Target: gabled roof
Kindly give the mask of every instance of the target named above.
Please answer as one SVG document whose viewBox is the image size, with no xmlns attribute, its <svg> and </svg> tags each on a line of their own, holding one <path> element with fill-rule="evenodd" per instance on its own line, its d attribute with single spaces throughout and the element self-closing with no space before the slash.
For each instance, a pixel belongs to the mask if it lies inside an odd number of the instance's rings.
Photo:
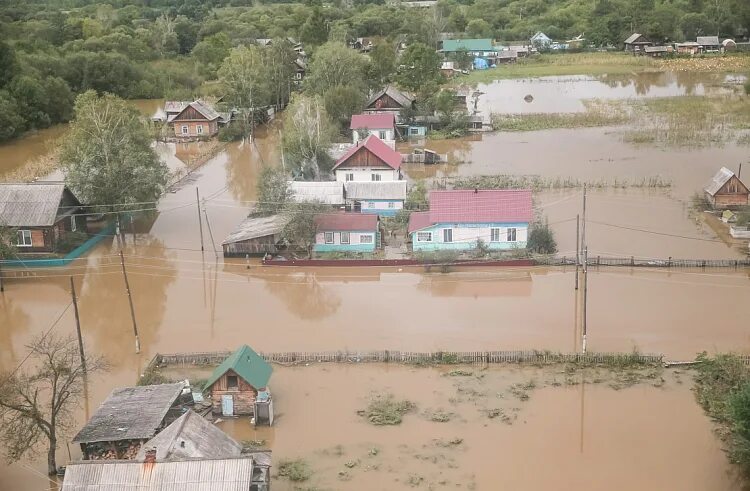
<svg viewBox="0 0 750 491">
<path fill-rule="evenodd" d="M 551 41 L 551 39 L 544 33 L 540 31 L 536 33 L 530 38 L 531 41 L 540 40 L 547 41 Z"/>
<path fill-rule="evenodd" d="M 167 113 L 178 113 L 182 111 L 186 106 L 190 104 L 190 101 L 166 101 L 164 107 L 164 111 Z"/>
<path fill-rule="evenodd" d="M 236 229 L 227 236 L 221 244 L 229 244 L 266 236 L 280 234 L 288 220 L 284 214 L 261 217 L 248 217 L 239 224 Z"/>
<path fill-rule="evenodd" d="M 241 454 L 242 446 L 220 429 L 192 410 L 188 411 L 157 435 L 141 446 L 135 460 L 143 460 L 148 449 L 156 449 L 156 461 L 179 460 L 191 458 L 226 458 L 237 457 Z"/>
<path fill-rule="evenodd" d="M 364 141 L 353 146 L 341 157 L 337 161 L 333 168 L 334 170 L 341 166 L 345 166 L 346 161 L 359 151 L 363 149 L 370 152 L 375 156 L 383 161 L 390 167 L 396 170 L 400 168 L 402 159 L 401 154 L 397 152 L 386 144 L 375 135 L 369 135 Z"/>
<path fill-rule="evenodd" d="M 729 169 L 723 166 L 714 176 L 704 189 L 706 192 L 712 196 L 716 195 L 721 189 L 731 178 L 736 176 L 734 172 Z M 740 184 L 747 189 L 747 187 L 740 180 Z"/>
<path fill-rule="evenodd" d="M 624 42 L 625 44 L 629 44 L 633 43 L 639 38 L 643 35 L 639 33 L 633 33 L 632 35 L 627 38 Z"/>
<path fill-rule="evenodd" d="M 438 223 L 498 223 L 531 222 L 533 218 L 531 190 L 447 190 L 445 191 L 431 191 L 429 195 L 430 212 L 421 212 L 414 218 L 410 219 L 409 233 Z"/>
<path fill-rule="evenodd" d="M 392 129 L 395 124 L 395 116 L 391 113 L 376 113 L 372 114 L 362 114 L 352 115 L 350 126 L 350 130 L 363 129 Z"/>
<path fill-rule="evenodd" d="M 402 180 L 398 181 L 347 181 L 344 186 L 347 199 L 357 199 L 362 200 L 373 199 L 396 200 L 405 200 L 407 193 L 407 185 L 406 181 Z"/>
<path fill-rule="evenodd" d="M 384 95 L 387 95 L 403 107 L 409 107 L 414 103 L 414 98 L 406 93 L 399 90 L 392 86 L 386 86 L 386 87 L 373 95 L 367 102 L 365 107 L 371 107 L 379 99 Z"/>
<path fill-rule="evenodd" d="M 262 389 L 267 387 L 272 371 L 272 366 L 247 345 L 243 345 L 216 368 L 205 384 L 205 388 L 209 388 L 221 377 L 228 371 L 231 370 L 239 376 L 255 389 Z"/>
<path fill-rule="evenodd" d="M 704 46 L 720 46 L 719 36 L 698 36 L 696 40 L 699 45 Z"/>
<path fill-rule="evenodd" d="M 73 439 L 73 443 L 84 443 L 138 439 L 149 439 L 154 436 L 160 427 L 167 413 L 181 393 L 184 386 L 183 383 L 174 383 L 120 388 L 113 390 L 109 396 L 100 406 L 92 417 Z"/>
<path fill-rule="evenodd" d="M 74 205 L 81 205 L 63 183 L 30 183 L 28 184 L 0 184 L 0 225 L 13 227 L 30 226 L 50 226 L 54 224 L 58 216 L 73 212 L 76 208 L 61 209 L 64 194 L 68 192 Z"/>
<path fill-rule="evenodd" d="M 448 39 L 443 41 L 442 51 L 447 52 L 455 52 L 464 50 L 467 51 L 494 51 L 495 49 L 493 46 L 492 39 L 486 38 L 481 39 Z"/>
<path fill-rule="evenodd" d="M 344 204 L 344 186 L 342 182 L 334 181 L 313 182 L 311 181 L 290 181 L 288 184 L 292 194 L 292 198 L 297 202 L 310 201 L 315 201 L 332 205 L 340 205 Z"/>
<path fill-rule="evenodd" d="M 314 220 L 318 231 L 322 232 L 337 231 L 376 231 L 378 224 L 378 217 L 374 214 L 366 214 L 350 212 L 348 213 L 342 213 L 320 214 L 315 216 Z"/>
<path fill-rule="evenodd" d="M 211 106 L 207 103 L 200 100 L 196 100 L 186 105 L 176 114 L 172 117 L 170 117 L 168 121 L 172 121 L 176 119 L 189 107 L 191 107 L 204 117 L 207 121 L 212 121 L 219 118 L 220 114 Z"/>
<path fill-rule="evenodd" d="M 644 52 L 649 53 L 668 52 L 669 50 L 667 46 L 648 46 L 644 48 Z"/>
</svg>

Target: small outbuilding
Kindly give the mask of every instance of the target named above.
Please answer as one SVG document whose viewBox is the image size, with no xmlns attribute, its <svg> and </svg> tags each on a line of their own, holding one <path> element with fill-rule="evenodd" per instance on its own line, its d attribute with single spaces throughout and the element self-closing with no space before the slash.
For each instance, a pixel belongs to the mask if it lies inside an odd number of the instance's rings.
<svg viewBox="0 0 750 491">
<path fill-rule="evenodd" d="M 639 33 L 634 33 L 624 41 L 624 47 L 625 51 L 634 52 L 639 52 L 643 51 L 645 47 L 654 45 L 654 43 L 646 38 L 645 36 Z"/>
<path fill-rule="evenodd" d="M 702 52 L 719 52 L 721 48 L 721 43 L 718 36 L 698 36 L 696 40 L 697 44 L 699 45 Z"/>
<path fill-rule="evenodd" d="M 351 181 L 345 182 L 345 194 L 347 204 L 356 212 L 376 214 L 382 216 L 394 216 L 399 210 L 403 209 L 403 205 L 407 194 L 407 184 L 405 180 L 399 181 Z"/>
<path fill-rule="evenodd" d="M 272 373 L 272 366 L 247 345 L 243 345 L 216 368 L 205 384 L 205 390 L 209 392 L 212 402 L 213 413 L 219 413 L 225 416 L 256 415 L 257 401 L 267 405 L 271 405 L 268 382 Z M 272 404 L 270 418 L 272 423 Z"/>
<path fill-rule="evenodd" d="M 687 54 L 694 55 L 700 53 L 700 46 L 697 42 L 691 41 L 680 43 L 675 44 L 675 49 L 678 54 Z"/>
<path fill-rule="evenodd" d="M 343 183 L 338 181 L 289 181 L 288 184 L 291 195 L 291 199 L 297 202 L 317 202 L 327 204 L 336 207 L 342 206 L 345 204 Z"/>
<path fill-rule="evenodd" d="M 671 47 L 663 46 L 645 46 L 643 53 L 648 56 L 655 58 L 662 57 L 672 52 Z"/>
<path fill-rule="evenodd" d="M 724 39 L 722 42 L 722 50 L 725 52 L 729 52 L 734 51 L 737 49 L 737 45 L 735 41 L 731 39 Z"/>
<path fill-rule="evenodd" d="M 316 236 L 313 250 L 317 252 L 360 252 L 371 253 L 376 250 L 379 239 L 379 220 L 377 214 L 345 213 L 334 213 L 332 214 L 320 214 L 315 216 Z"/>
<path fill-rule="evenodd" d="M 223 240 L 222 245 L 224 257 L 244 257 L 248 255 L 253 256 L 278 253 L 283 244 L 281 234 L 288 220 L 286 216 L 282 214 L 261 217 L 251 216 L 242 221 L 232 233 Z"/>
<path fill-rule="evenodd" d="M 734 172 L 725 167 L 722 167 L 704 189 L 706 198 L 716 208 L 726 208 L 748 206 L 750 193 L 747 187 Z"/>
</svg>

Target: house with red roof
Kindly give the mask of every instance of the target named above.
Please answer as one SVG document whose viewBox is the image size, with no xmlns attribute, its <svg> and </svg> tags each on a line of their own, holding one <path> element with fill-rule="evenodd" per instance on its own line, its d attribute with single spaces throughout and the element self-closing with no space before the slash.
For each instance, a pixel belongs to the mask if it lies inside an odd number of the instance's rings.
<svg viewBox="0 0 750 491">
<path fill-rule="evenodd" d="M 374 114 L 361 114 L 353 115 L 351 119 L 350 128 L 352 132 L 353 143 L 356 144 L 371 135 L 375 135 L 381 140 L 388 144 L 391 148 L 395 148 L 395 117 L 393 113 L 378 113 Z"/>
<path fill-rule="evenodd" d="M 378 215 L 372 214 L 350 213 L 331 213 L 329 214 L 319 214 L 314 217 L 316 228 L 316 236 L 313 251 L 318 252 L 374 252 L 379 242 L 379 222 Z"/>
<path fill-rule="evenodd" d="M 336 162 L 333 168 L 337 182 L 357 181 L 396 181 L 401 179 L 400 171 L 402 158 L 400 154 L 374 135 L 370 135 L 347 150 Z"/>
<path fill-rule="evenodd" d="M 479 241 L 492 250 L 502 250 L 526 247 L 529 225 L 533 220 L 532 197 L 530 190 L 446 190 L 442 191 L 431 191 L 429 195 L 429 211 L 411 213 L 408 229 L 414 251 L 461 250 L 475 249 Z"/>
</svg>

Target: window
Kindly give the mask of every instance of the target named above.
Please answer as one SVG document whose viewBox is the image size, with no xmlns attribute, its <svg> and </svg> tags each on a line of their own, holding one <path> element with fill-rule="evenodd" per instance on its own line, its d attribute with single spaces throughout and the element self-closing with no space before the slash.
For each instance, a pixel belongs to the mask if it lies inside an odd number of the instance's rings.
<svg viewBox="0 0 750 491">
<path fill-rule="evenodd" d="M 491 228 L 490 231 L 490 241 L 493 242 L 499 242 L 500 240 L 500 228 Z"/>
<path fill-rule="evenodd" d="M 75 232 L 77 229 L 77 225 L 76 216 L 74 215 L 72 216 L 71 217 L 71 231 Z"/>
<path fill-rule="evenodd" d="M 348 181 L 354 181 L 354 174 L 352 173 L 347 173 L 345 176 L 345 180 Z"/>
<path fill-rule="evenodd" d="M 372 174 L 371 175 L 371 180 L 374 181 L 381 181 L 381 175 L 379 174 L 374 173 Z"/>
<path fill-rule="evenodd" d="M 373 208 L 375 207 L 375 203 L 371 201 L 367 202 L 367 207 L 369 208 Z"/>
<path fill-rule="evenodd" d="M 516 240 L 516 228 L 508 228 L 507 231 L 507 241 L 510 242 L 515 242 Z"/>
<path fill-rule="evenodd" d="M 341 232 L 340 235 L 340 243 L 343 244 L 350 244 L 350 233 L 348 232 Z"/>
<path fill-rule="evenodd" d="M 390 209 L 394 209 L 395 207 L 395 202 L 388 202 L 388 208 Z"/>
<path fill-rule="evenodd" d="M 333 244 L 334 242 L 334 236 L 333 232 L 325 232 L 324 235 L 324 242 L 327 244 Z"/>
<path fill-rule="evenodd" d="M 227 388 L 230 390 L 235 389 L 235 390 L 239 388 L 238 380 L 238 376 L 234 375 L 228 375 L 227 378 Z"/>
<path fill-rule="evenodd" d="M 187 135 L 188 133 L 188 127 L 187 125 L 183 125 L 182 127 L 181 125 L 181 132 L 183 135 Z"/>
<path fill-rule="evenodd" d="M 381 140 L 385 140 L 387 137 L 387 135 L 386 131 L 379 131 L 379 137 Z"/>
<path fill-rule="evenodd" d="M 452 229 L 443 229 L 443 242 L 449 243 L 454 241 L 453 240 L 452 233 Z"/>
<path fill-rule="evenodd" d="M 370 234 L 361 234 L 360 237 L 360 243 L 365 244 L 369 244 L 373 243 L 373 236 Z"/>
<path fill-rule="evenodd" d="M 203 126 L 201 125 L 196 126 L 197 134 L 202 134 L 203 132 Z"/>
<path fill-rule="evenodd" d="M 409 134 L 412 136 L 416 136 L 420 134 L 419 128 L 414 127 L 410 127 L 409 130 Z"/>
<path fill-rule="evenodd" d="M 417 242 L 431 242 L 432 240 L 432 232 L 417 232 Z"/>
<path fill-rule="evenodd" d="M 18 230 L 17 233 L 18 237 L 17 246 L 20 247 L 31 247 L 32 245 L 31 230 Z"/>
</svg>

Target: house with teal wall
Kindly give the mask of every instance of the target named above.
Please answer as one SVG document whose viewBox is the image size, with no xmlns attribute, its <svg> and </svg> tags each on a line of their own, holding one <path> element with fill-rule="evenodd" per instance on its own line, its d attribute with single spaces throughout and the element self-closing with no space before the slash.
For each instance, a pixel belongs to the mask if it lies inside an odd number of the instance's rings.
<svg viewBox="0 0 750 491">
<path fill-rule="evenodd" d="M 479 57 L 492 57 L 497 53 L 497 49 L 494 45 L 492 39 L 486 38 L 484 39 L 447 39 L 442 42 L 442 52 L 447 55 L 463 51 L 472 56 Z"/>
<path fill-rule="evenodd" d="M 465 251 L 475 249 L 481 241 L 489 250 L 501 250 L 522 249 L 526 247 L 529 225 L 533 218 L 531 190 L 448 190 L 429 192 L 429 211 L 411 213 L 408 229 L 413 251 L 428 251 L 451 250 Z"/>
<path fill-rule="evenodd" d="M 371 214 L 376 214 L 380 216 L 395 216 L 399 210 L 403 208 L 407 193 L 407 183 L 403 180 L 398 181 L 376 181 L 366 182 L 350 181 L 344 183 L 346 206 L 356 212 Z"/>
<path fill-rule="evenodd" d="M 315 216 L 316 234 L 313 252 L 361 252 L 370 253 L 375 251 L 379 242 L 379 219 L 377 214 L 365 214 L 353 213 L 340 213 L 320 214 Z"/>
</svg>

